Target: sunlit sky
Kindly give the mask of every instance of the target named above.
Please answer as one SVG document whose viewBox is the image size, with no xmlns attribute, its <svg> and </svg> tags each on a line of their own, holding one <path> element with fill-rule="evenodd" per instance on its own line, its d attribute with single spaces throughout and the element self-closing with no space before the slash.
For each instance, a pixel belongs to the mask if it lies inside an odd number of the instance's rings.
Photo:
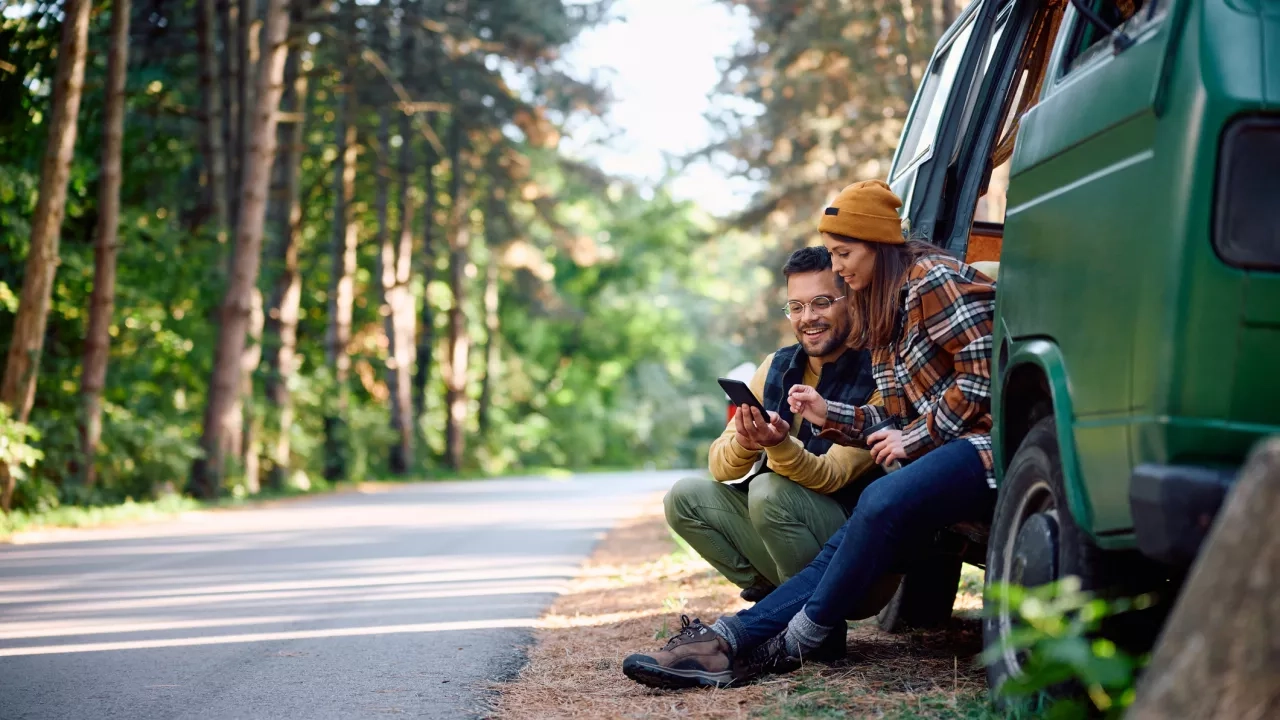
<svg viewBox="0 0 1280 720">
<path fill-rule="evenodd" d="M 606 139 L 600 127 L 581 128 L 565 139 L 564 150 L 596 162 L 604 171 L 651 183 L 662 180 L 669 161 L 712 141 L 711 128 L 702 115 L 710 108 L 708 95 L 721 78 L 716 60 L 730 55 L 735 45 L 750 36 L 747 16 L 713 0 L 616 0 L 613 22 L 586 32 L 563 57 L 579 76 L 589 69 L 599 69 L 608 79 L 614 101 L 606 121 L 618 135 Z M 679 198 L 693 200 L 712 213 L 725 214 L 744 207 L 756 185 L 715 169 L 707 163 L 697 163 L 671 182 L 672 192 Z"/>
</svg>

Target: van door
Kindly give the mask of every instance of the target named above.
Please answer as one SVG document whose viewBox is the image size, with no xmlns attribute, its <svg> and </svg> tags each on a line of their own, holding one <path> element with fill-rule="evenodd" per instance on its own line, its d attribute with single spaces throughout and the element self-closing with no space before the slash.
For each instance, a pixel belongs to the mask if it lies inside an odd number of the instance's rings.
<svg viewBox="0 0 1280 720">
<path fill-rule="evenodd" d="M 1016 120 L 1039 82 L 1054 36 L 1050 31 L 1062 10 L 1035 0 L 1020 0 L 1008 3 L 1000 12 L 980 82 L 975 82 L 973 108 L 959 130 L 959 142 L 946 178 L 933 241 L 961 259 L 969 259 L 970 236 L 981 236 L 986 240 L 977 250 L 978 259 L 998 260 L 1003 230 L 1003 211 L 994 216 L 989 214 L 976 224 L 974 220 L 980 195 L 989 190 L 997 138 L 1008 144 L 1015 136 Z"/>
<path fill-rule="evenodd" d="M 999 6 L 1001 0 L 977 0 L 970 4 L 939 42 L 915 97 L 894 156 L 889 175 L 889 184 L 903 201 L 902 217 L 912 237 L 930 239 L 937 208 L 926 201 L 933 171 L 938 165 L 945 169 L 954 148 L 956 130 L 960 123 L 977 72 L 985 41 L 991 31 L 995 13 L 988 9 Z"/>
<path fill-rule="evenodd" d="M 1011 337 L 1046 336 L 1058 342 L 1071 377 L 1076 443 L 1092 507 L 1095 533 L 1122 532 L 1130 526 L 1127 491 L 1131 467 L 1130 449 L 1135 323 L 1143 291 L 1140 271 L 1154 235 L 1152 223 L 1162 212 L 1156 194 L 1143 191 L 1158 168 L 1154 151 L 1157 122 L 1153 98 L 1167 37 L 1163 24 L 1169 0 L 1083 0 L 1095 14 L 1122 31 L 1129 41 L 1118 43 L 1071 5 L 1062 21 L 1039 102 L 1023 117 L 1012 162 L 1000 279 L 1001 289 L 1020 299 L 1016 306 L 1001 307 Z M 1079 292 L 1086 277 L 1089 293 Z"/>
</svg>

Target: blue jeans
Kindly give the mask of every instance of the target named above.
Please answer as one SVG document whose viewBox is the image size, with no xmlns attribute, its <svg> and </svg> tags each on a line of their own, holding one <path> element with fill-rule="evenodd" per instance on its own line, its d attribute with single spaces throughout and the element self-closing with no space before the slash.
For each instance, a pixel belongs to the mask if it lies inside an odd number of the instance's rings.
<svg viewBox="0 0 1280 720">
<path fill-rule="evenodd" d="M 739 653 L 748 651 L 782 631 L 802 608 L 809 619 L 820 626 L 835 627 L 843 621 L 875 582 L 891 568 L 902 549 L 916 546 L 934 531 L 962 521 L 989 521 L 997 493 L 987 485 L 985 468 L 976 449 L 967 440 L 955 440 L 872 483 L 862 494 L 849 519 L 828 541 L 818 556 L 806 567 L 751 608 L 721 620 Z"/>
</svg>

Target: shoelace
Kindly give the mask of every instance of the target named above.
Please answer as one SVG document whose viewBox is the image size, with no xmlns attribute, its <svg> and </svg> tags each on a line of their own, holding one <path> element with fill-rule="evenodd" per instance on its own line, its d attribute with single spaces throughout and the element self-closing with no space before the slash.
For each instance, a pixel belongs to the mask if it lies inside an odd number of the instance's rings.
<svg viewBox="0 0 1280 720">
<path fill-rule="evenodd" d="M 696 618 L 692 620 L 686 615 L 681 614 L 681 629 L 679 633 L 668 640 L 667 644 L 664 646 L 664 650 L 668 649 L 680 643 L 683 638 L 694 639 L 699 629 L 694 625 L 701 626 L 700 620 Z"/>
</svg>

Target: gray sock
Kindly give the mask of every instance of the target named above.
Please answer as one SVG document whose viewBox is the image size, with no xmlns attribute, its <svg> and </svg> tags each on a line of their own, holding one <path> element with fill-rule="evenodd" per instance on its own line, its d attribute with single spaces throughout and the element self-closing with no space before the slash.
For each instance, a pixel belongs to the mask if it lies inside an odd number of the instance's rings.
<svg viewBox="0 0 1280 720">
<path fill-rule="evenodd" d="M 831 631 L 831 627 L 818 625 L 809 618 L 802 608 L 790 621 L 785 632 L 785 641 L 788 654 L 794 657 L 802 658 L 810 654 L 819 647 Z"/>
<path fill-rule="evenodd" d="M 725 640 L 730 646 L 732 655 L 737 655 L 738 651 L 738 645 L 733 632 L 725 622 L 723 617 L 708 627 Z"/>
</svg>

